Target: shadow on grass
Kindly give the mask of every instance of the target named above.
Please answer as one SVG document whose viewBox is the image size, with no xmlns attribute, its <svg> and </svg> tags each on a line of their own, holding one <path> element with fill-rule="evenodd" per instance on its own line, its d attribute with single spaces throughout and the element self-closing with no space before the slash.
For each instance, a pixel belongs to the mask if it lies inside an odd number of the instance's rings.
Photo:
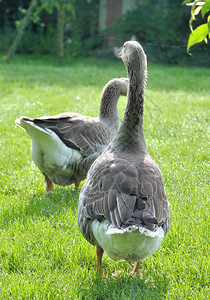
<svg viewBox="0 0 210 300">
<path fill-rule="evenodd" d="M 111 299 L 164 299 L 168 289 L 169 284 L 169 280 L 162 270 L 157 267 L 154 270 L 154 265 L 148 266 L 145 262 L 142 263 L 139 275 L 127 275 L 128 268 L 123 266 L 120 272 L 116 271 L 112 277 L 113 265 L 110 269 L 109 261 L 104 261 L 103 265 L 104 269 L 104 277 L 94 271 L 95 256 L 93 261 L 86 252 L 83 242 L 78 236 L 75 248 L 72 253 L 76 254 L 74 263 L 70 262 L 66 259 L 66 252 L 59 251 L 59 256 L 51 254 L 49 263 L 53 262 L 52 269 L 56 271 L 62 266 L 62 273 L 67 263 L 69 271 L 69 275 L 75 279 L 74 268 L 83 270 L 78 273 L 78 285 L 80 282 L 80 286 L 75 289 L 75 299 L 96 299 L 100 300 Z M 48 194 L 39 192 L 36 194 L 24 195 L 24 201 L 20 201 L 19 206 L 3 211 L 3 221 L 4 226 L 11 226 L 11 222 L 26 222 L 31 218 L 53 218 L 53 224 L 57 216 L 61 218 L 69 212 L 77 216 L 77 211 L 79 192 L 74 190 L 71 186 L 65 188 L 61 187 L 56 187 L 55 192 Z M 25 264 L 20 261 L 18 255 L 16 263 L 15 258 L 9 258 L 12 262 L 10 272 L 15 272 L 26 268 Z M 13 196 L 18 198 L 19 192 L 13 191 Z M 43 258 L 48 259 L 44 254 Z M 82 271 L 86 268 L 87 272 Z M 30 265 L 28 268 L 32 268 Z"/>
<path fill-rule="evenodd" d="M 151 274 L 151 270 L 147 273 L 141 270 L 139 275 L 129 275 L 125 273 L 115 276 L 104 277 L 97 274 L 95 279 L 92 284 L 88 288 L 82 289 L 81 294 L 81 299 L 98 299 L 102 300 L 109 299 L 164 299 L 168 289 L 169 283 L 169 279 L 161 271 Z"/>
<path fill-rule="evenodd" d="M 45 193 L 38 192 L 30 193 L 29 195 L 25 194 L 23 200 L 19 200 L 17 203 L 17 206 L 11 206 L 1 212 L 1 222 L 5 227 L 10 226 L 11 222 L 17 222 L 18 220 L 25 221 L 30 217 L 49 218 L 54 215 L 59 215 L 65 213 L 65 211 L 70 210 L 73 214 L 77 214 L 78 203 L 79 195 L 79 191 L 74 190 L 74 188 L 70 186 L 66 187 L 56 187 L 54 192 L 49 194 Z M 11 192 L 16 200 L 20 195 L 18 191 L 12 190 Z"/>
<path fill-rule="evenodd" d="M 113 300 L 118 299 L 122 300 L 131 299 L 165 299 L 169 289 L 170 283 L 170 275 L 166 269 L 162 268 L 159 263 L 151 260 L 151 258 L 141 262 L 140 267 L 139 274 L 129 275 L 127 272 L 134 268 L 135 263 L 128 263 L 124 261 L 115 261 L 105 258 L 103 261 L 103 276 L 96 269 L 96 255 L 93 256 L 86 252 L 85 247 L 80 245 L 78 252 L 82 253 L 81 254 L 79 259 L 77 256 L 78 273 L 80 277 L 80 287 L 77 291 L 78 299 L 94 299 L 103 300 L 111 299 Z M 90 245 L 88 247 L 96 247 Z"/>
</svg>

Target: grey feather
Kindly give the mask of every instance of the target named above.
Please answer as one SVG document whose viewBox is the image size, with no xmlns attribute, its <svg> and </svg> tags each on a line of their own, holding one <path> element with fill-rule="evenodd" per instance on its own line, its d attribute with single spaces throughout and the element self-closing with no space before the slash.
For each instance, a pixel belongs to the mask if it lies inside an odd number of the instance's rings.
<svg viewBox="0 0 210 300">
<path fill-rule="evenodd" d="M 95 230 L 92 226 L 94 220 L 88 220 L 83 213 L 83 208 L 96 201 L 97 197 L 104 203 L 97 210 L 97 214 L 102 215 L 110 223 L 112 228 L 125 229 L 130 229 L 132 226 L 155 232 L 162 226 L 165 235 L 168 230 L 170 221 L 169 214 L 169 203 L 167 199 L 160 170 L 148 153 L 144 136 L 143 127 L 144 93 L 146 78 L 146 56 L 141 46 L 136 42 L 126 42 L 122 52 L 123 60 L 127 70 L 129 79 L 129 88 L 128 97 L 123 119 L 117 134 L 110 144 L 105 150 L 93 163 L 88 173 L 87 179 L 80 193 L 78 215 L 80 229 L 84 237 L 92 244 L 99 245 L 99 240 L 94 235 L 91 230 Z M 114 246 L 114 245 L 109 249 L 109 253 Z M 109 246 L 104 244 L 104 248 Z"/>
<path fill-rule="evenodd" d="M 117 204 L 117 191 L 115 188 L 114 190 L 110 190 L 108 193 L 108 205 L 109 211 L 112 211 L 116 208 Z"/>
<path fill-rule="evenodd" d="M 88 171 L 93 162 L 102 152 L 109 143 L 114 138 L 119 126 L 119 118 L 117 108 L 117 103 L 120 95 L 127 96 L 128 78 L 116 78 L 109 81 L 104 88 L 102 93 L 99 112 L 99 116 L 95 118 L 90 117 L 74 113 L 64 113 L 53 116 L 46 116 L 39 118 L 32 119 L 25 117 L 16 120 L 16 124 L 25 129 L 32 139 L 32 158 L 41 171 L 53 182 L 60 185 L 68 185 L 74 182 L 77 186 L 81 180 L 85 179 Z M 48 136 L 49 141 L 46 146 L 45 137 L 43 144 L 41 138 L 36 138 L 44 134 Z M 107 182 L 105 185 L 106 189 L 109 189 L 111 183 Z M 69 149 L 77 151 L 70 153 Z M 49 145 L 51 141 L 52 146 Z M 55 140 L 55 134 L 57 138 Z M 55 154 L 50 156 L 49 154 Z"/>
</svg>

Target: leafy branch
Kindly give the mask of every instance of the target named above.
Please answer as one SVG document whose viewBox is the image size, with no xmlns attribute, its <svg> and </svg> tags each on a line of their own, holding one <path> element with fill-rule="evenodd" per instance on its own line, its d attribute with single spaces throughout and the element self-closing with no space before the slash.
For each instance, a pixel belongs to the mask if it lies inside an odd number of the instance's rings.
<svg viewBox="0 0 210 300">
<path fill-rule="evenodd" d="M 197 43 L 204 41 L 207 43 L 208 42 L 208 38 L 210 38 L 210 14 L 207 18 L 207 22 L 201 25 L 200 25 L 195 29 L 194 30 L 192 24 L 195 19 L 196 21 L 196 17 L 200 12 L 202 16 L 203 19 L 207 13 L 210 11 L 210 0 L 205 0 L 201 1 L 197 0 L 194 1 L 190 0 L 186 0 L 181 4 L 186 4 L 187 6 L 191 6 L 191 17 L 189 22 L 189 26 L 191 30 L 191 32 L 189 36 L 187 47 L 187 51 L 189 52 L 190 47 Z"/>
</svg>

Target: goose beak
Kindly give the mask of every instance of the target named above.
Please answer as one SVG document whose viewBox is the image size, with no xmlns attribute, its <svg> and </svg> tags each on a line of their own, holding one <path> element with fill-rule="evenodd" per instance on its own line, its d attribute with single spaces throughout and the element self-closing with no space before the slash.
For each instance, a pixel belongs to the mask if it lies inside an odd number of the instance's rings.
<svg viewBox="0 0 210 300">
<path fill-rule="evenodd" d="M 118 55 L 118 57 L 122 58 L 122 49 L 121 51 Z"/>
</svg>

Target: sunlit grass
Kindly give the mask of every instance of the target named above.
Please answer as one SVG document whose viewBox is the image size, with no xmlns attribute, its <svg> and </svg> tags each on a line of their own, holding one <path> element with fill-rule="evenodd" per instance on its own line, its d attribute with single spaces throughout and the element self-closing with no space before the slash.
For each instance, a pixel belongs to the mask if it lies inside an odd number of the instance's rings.
<svg viewBox="0 0 210 300">
<path fill-rule="evenodd" d="M 0 167 L 0 299 L 209 299 L 209 252 L 208 229 L 209 224 L 208 139 L 208 117 L 210 86 L 210 69 L 187 68 L 171 66 L 149 65 L 147 89 L 145 103 L 144 129 L 149 153 L 161 169 L 168 198 L 171 205 L 171 225 L 167 236 L 156 254 L 142 262 L 140 276 L 128 276 L 127 272 L 132 267 L 124 261 L 114 262 L 105 255 L 103 261 L 104 277 L 95 272 L 96 263 L 95 250 L 80 234 L 77 223 L 77 204 L 79 192 L 75 191 L 74 186 L 64 187 L 56 186 L 54 194 L 46 194 L 43 176 L 32 162 L 30 155 L 30 139 L 25 132 L 15 125 L 14 120 L 22 115 L 33 117 L 55 114 L 66 111 L 71 111 L 93 116 L 98 116 L 99 100 L 103 86 L 113 77 L 126 77 L 125 67 L 121 61 L 89 60 L 85 59 L 70 61 L 62 66 L 57 66 L 51 58 L 15 57 L 11 63 L 0 62 L 0 144 L 1 148 Z M 127 99 L 121 97 L 118 106 L 121 119 Z"/>
</svg>

